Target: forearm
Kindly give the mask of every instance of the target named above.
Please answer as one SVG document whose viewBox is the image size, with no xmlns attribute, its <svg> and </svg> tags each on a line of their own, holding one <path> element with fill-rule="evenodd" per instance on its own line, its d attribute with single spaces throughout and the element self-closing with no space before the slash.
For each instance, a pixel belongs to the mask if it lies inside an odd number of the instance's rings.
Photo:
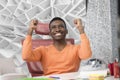
<svg viewBox="0 0 120 80">
<path fill-rule="evenodd" d="M 86 35 L 85 33 L 84 33 L 80 35 L 81 39 L 80 49 L 79 53 L 79 57 L 82 59 L 86 59 L 90 57 L 91 57 L 92 53 L 89 40 Z"/>
<path fill-rule="evenodd" d="M 31 57 L 32 52 L 31 48 L 32 50 L 32 48 L 30 36 L 27 36 L 23 43 L 22 50 L 22 56 L 23 60 L 25 60 L 29 59 L 30 55 Z"/>
<path fill-rule="evenodd" d="M 32 35 L 33 31 L 32 27 L 31 29 L 30 27 L 27 33 L 27 35 L 33 36 Z"/>
<path fill-rule="evenodd" d="M 23 58 L 23 60 L 25 60 L 25 61 L 35 61 L 40 59 L 38 59 L 39 58 L 39 56 L 37 58 L 35 54 L 36 54 L 36 51 L 34 52 L 32 48 L 32 39 L 31 39 L 31 36 L 29 35 L 26 37 L 26 39 L 24 40 L 24 42 L 23 42 L 23 47 L 22 47 L 22 58 Z M 40 55 L 40 54 L 39 55 Z"/>
<path fill-rule="evenodd" d="M 79 29 L 80 35 L 85 33 L 84 30 L 85 29 Z"/>
</svg>

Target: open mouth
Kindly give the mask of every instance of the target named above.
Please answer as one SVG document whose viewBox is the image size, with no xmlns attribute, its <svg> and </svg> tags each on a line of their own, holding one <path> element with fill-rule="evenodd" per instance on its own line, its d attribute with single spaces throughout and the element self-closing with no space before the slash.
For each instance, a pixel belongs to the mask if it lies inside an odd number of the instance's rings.
<svg viewBox="0 0 120 80">
<path fill-rule="evenodd" d="M 59 36 L 63 34 L 60 33 L 56 33 L 55 36 Z"/>
<path fill-rule="evenodd" d="M 57 37 L 62 36 L 62 33 L 56 33 L 55 36 Z"/>
</svg>

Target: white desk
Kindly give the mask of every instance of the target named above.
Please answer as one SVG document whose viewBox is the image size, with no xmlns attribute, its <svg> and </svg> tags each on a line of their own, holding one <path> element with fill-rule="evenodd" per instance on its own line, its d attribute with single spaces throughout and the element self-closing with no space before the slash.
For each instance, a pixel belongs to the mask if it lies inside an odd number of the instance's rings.
<svg viewBox="0 0 120 80">
<path fill-rule="evenodd" d="M 84 79 L 82 80 L 88 80 L 88 77 L 85 77 L 85 75 L 82 77 L 81 78 L 78 72 L 75 72 L 71 73 L 66 73 L 62 74 L 50 75 L 48 77 L 52 76 L 55 77 L 53 76 L 61 78 L 57 80 L 69 80 L 76 79 L 76 80 L 80 78 L 82 79 L 80 80 Z M 105 80 L 120 80 L 118 79 L 114 79 L 114 77 L 112 76 L 110 77 L 106 77 Z"/>
<path fill-rule="evenodd" d="M 61 78 L 56 80 L 73 80 L 71 79 L 80 80 L 78 79 L 82 80 L 89 80 L 84 78 L 88 78 L 88 73 L 84 72 L 83 73 L 79 72 L 74 72 L 70 73 L 58 74 L 46 76 L 41 76 L 44 77 L 57 77 Z M 106 77 L 105 80 L 120 80 L 120 78 L 118 79 L 114 79 L 114 77 L 112 76 L 110 77 Z M 37 77 L 35 78 L 39 78 L 41 77 Z M 81 79 L 81 78 L 82 78 L 83 79 Z"/>
</svg>

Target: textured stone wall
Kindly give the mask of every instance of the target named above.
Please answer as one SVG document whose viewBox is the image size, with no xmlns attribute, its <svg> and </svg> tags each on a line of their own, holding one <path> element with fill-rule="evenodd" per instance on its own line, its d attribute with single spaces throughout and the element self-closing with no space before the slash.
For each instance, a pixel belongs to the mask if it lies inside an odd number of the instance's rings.
<svg viewBox="0 0 120 80">
<path fill-rule="evenodd" d="M 118 29 L 117 28 L 118 31 L 118 45 L 119 49 L 118 47 L 119 60 L 120 62 L 120 0 L 118 0 L 118 12 L 117 10 L 118 14 L 118 21 L 117 19 Z"/>
<path fill-rule="evenodd" d="M 116 24 L 117 20 L 117 0 L 89 0 L 88 5 L 87 17 L 86 24 L 86 31 L 90 39 L 91 43 L 91 45 L 93 53 L 93 57 L 94 57 L 98 58 L 103 59 L 107 62 L 109 61 L 113 61 L 114 57 L 118 57 L 118 53 L 117 36 L 117 22 Z"/>
<path fill-rule="evenodd" d="M 118 42 L 119 44 L 118 40 L 117 31 L 118 31 L 117 29 L 118 23 L 117 25 L 118 16 L 117 9 L 117 5 L 113 5 L 116 4 L 117 4 L 118 1 L 116 0 L 110 0 L 110 5 L 111 9 L 110 7 L 111 11 L 110 10 L 111 14 L 111 20 L 112 34 L 112 48 L 113 52 L 112 50 L 113 55 L 113 59 L 114 58 L 118 57 Z"/>
</svg>

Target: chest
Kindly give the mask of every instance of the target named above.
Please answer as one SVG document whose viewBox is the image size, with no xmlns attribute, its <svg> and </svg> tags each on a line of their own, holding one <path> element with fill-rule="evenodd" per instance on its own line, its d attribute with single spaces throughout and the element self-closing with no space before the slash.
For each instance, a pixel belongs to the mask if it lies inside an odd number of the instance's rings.
<svg viewBox="0 0 120 80">
<path fill-rule="evenodd" d="M 43 61 L 47 64 L 57 64 L 60 63 L 58 64 L 65 63 L 69 63 L 67 64 L 71 63 L 75 63 L 73 62 L 77 60 L 77 62 L 79 58 L 78 57 L 77 49 L 76 48 L 68 47 L 66 48 L 65 48 L 61 51 L 59 51 L 53 48 L 51 48 L 47 50 L 46 51 L 46 52 L 43 59 L 45 59 Z"/>
</svg>

